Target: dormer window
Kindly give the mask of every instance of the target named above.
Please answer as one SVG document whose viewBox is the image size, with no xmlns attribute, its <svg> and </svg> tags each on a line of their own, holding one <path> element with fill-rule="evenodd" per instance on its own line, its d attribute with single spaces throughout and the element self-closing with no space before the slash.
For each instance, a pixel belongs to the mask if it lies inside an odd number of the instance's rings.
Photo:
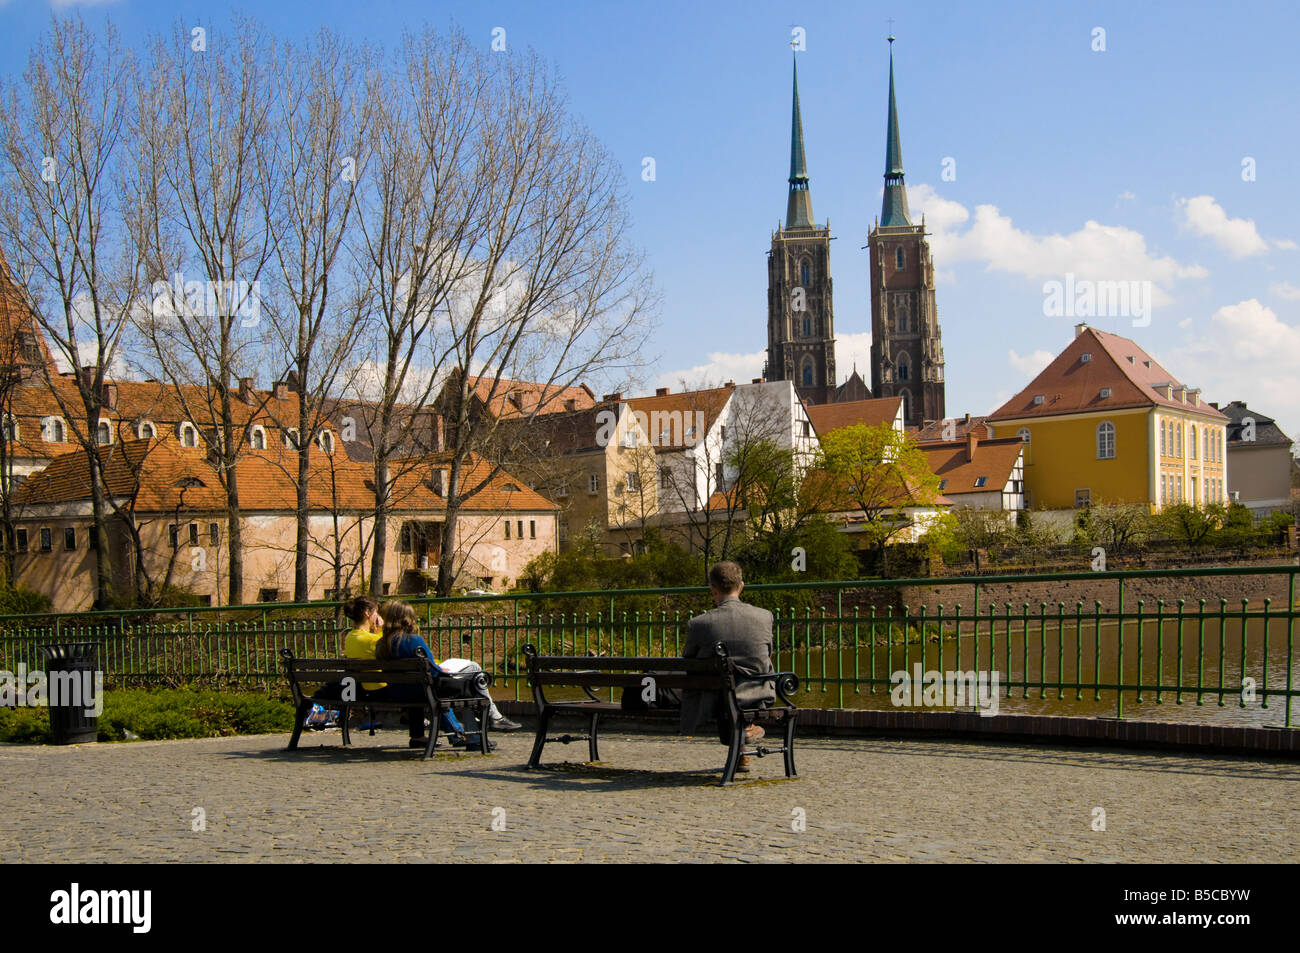
<svg viewBox="0 0 1300 953">
<path fill-rule="evenodd" d="M 47 417 L 42 420 L 41 427 L 42 438 L 45 442 L 62 443 L 66 442 L 66 425 L 62 417 Z"/>
<path fill-rule="evenodd" d="M 1040 394 L 1034 395 L 1032 403 L 1036 406 L 1041 405 L 1044 401 L 1044 395 Z"/>
<path fill-rule="evenodd" d="M 107 446 L 111 444 L 113 435 L 111 425 L 108 421 L 100 420 L 97 426 L 97 444 L 101 446 Z"/>
<path fill-rule="evenodd" d="M 251 448 L 257 450 L 265 450 L 267 446 L 267 440 L 265 428 L 260 425 L 255 425 L 250 429 L 249 436 L 249 440 Z"/>
<path fill-rule="evenodd" d="M 332 433 L 327 430 L 323 430 L 317 437 L 317 442 L 322 451 L 328 454 L 333 454 L 335 446 Z"/>
<path fill-rule="evenodd" d="M 136 430 L 138 439 L 154 439 L 157 435 L 157 427 L 152 421 L 146 420 L 141 420 L 137 423 Z"/>
<path fill-rule="evenodd" d="M 1102 387 L 1099 392 L 1099 397 L 1102 399 L 1108 399 L 1111 395 L 1111 388 L 1107 387 Z"/>
<path fill-rule="evenodd" d="M 182 422 L 178 428 L 178 436 L 182 447 L 193 448 L 198 447 L 198 430 L 191 422 Z"/>
<path fill-rule="evenodd" d="M 300 436 L 298 428 L 285 428 L 282 432 L 283 441 L 285 448 L 293 450 L 299 449 L 299 440 Z"/>
<path fill-rule="evenodd" d="M 1091 353 L 1087 352 L 1083 352 L 1080 357 L 1080 361 L 1083 363 L 1088 363 L 1091 361 L 1092 357 Z"/>
<path fill-rule="evenodd" d="M 974 485 L 976 489 L 985 487 L 987 480 L 987 476 L 980 476 L 976 478 Z"/>
<path fill-rule="evenodd" d="M 2 432 L 2 438 L 8 442 L 16 442 L 19 437 L 19 426 L 15 419 L 12 415 L 6 414 L 3 419 Z"/>
</svg>

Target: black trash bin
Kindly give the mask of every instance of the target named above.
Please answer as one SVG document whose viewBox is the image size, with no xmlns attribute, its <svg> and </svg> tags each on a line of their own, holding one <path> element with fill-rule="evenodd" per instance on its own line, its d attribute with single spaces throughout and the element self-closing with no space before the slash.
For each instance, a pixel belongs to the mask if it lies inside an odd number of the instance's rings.
<svg viewBox="0 0 1300 953">
<path fill-rule="evenodd" d="M 98 734 L 98 715 L 89 712 L 96 701 L 94 674 L 97 668 L 97 644 L 81 642 L 39 646 L 46 659 L 47 693 L 52 740 L 54 744 L 63 745 L 96 742 Z"/>
</svg>

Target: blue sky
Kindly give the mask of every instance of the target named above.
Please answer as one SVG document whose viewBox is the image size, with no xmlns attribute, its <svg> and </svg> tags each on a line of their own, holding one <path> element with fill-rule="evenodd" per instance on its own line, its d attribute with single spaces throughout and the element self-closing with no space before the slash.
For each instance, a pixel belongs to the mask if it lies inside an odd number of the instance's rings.
<svg viewBox="0 0 1300 953">
<path fill-rule="evenodd" d="M 287 0 L 248 9 L 284 35 L 302 35 L 323 24 L 390 46 L 408 23 L 457 24 L 488 47 L 498 26 L 512 48 L 532 47 L 558 67 L 575 110 L 624 163 L 635 224 L 632 240 L 645 251 L 664 300 L 646 385 L 757 376 L 765 347 L 766 249 L 785 205 L 788 164 L 791 29 L 803 27 L 807 48 L 800 56 L 801 98 L 815 216 L 830 223 L 840 377 L 867 366 L 866 233 L 879 209 L 883 168 L 889 19 L 893 15 L 902 146 L 913 216 L 926 212 L 936 264 L 950 413 L 987 413 L 1018 390 L 1068 341 L 1075 318 L 1045 316 L 1043 283 L 1064 278 L 1150 281 L 1154 297 L 1149 327 L 1133 327 L 1131 318 L 1098 316 L 1089 323 L 1133 338 L 1208 400 L 1243 399 L 1300 437 L 1300 219 L 1300 68 L 1294 53 L 1300 10 L 1295 4 L 1115 3 L 884 4 L 880 3 L 558 3 Z M 224 4 L 138 0 L 92 3 L 0 1 L 0 49 L 7 72 L 19 70 L 53 10 L 80 9 L 93 23 L 108 15 L 132 43 L 174 21 L 219 27 L 231 9 Z M 656 181 L 640 177 L 645 156 L 655 158 Z M 940 178 L 945 158 L 955 160 L 955 181 Z M 1105 51 L 1094 50 L 1097 27 L 1104 29 Z"/>
</svg>

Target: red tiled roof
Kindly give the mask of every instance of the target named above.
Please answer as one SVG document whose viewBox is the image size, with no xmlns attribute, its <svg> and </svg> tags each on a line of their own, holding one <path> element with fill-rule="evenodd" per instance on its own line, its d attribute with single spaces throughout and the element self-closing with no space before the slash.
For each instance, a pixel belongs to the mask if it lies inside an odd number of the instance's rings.
<svg viewBox="0 0 1300 953">
<path fill-rule="evenodd" d="M 187 510 L 218 510 L 225 507 L 225 495 L 216 472 L 202 448 L 186 448 L 173 438 L 127 441 L 99 449 L 110 495 L 123 499 L 137 492 L 136 512 L 169 512 L 181 507 Z M 263 451 L 244 450 L 236 462 L 242 511 L 292 511 L 297 504 L 293 477 L 297 464 L 295 453 L 281 447 Z M 375 498 L 370 466 L 349 460 L 344 453 L 329 454 L 312 453 L 308 486 L 309 506 L 314 510 L 370 510 Z M 88 499 L 90 495 L 88 468 L 84 450 L 64 454 L 25 481 L 18 491 L 17 501 L 28 504 L 54 504 Z M 466 511 L 523 510 L 552 510 L 556 506 L 501 471 L 488 479 L 489 465 L 472 454 L 461 485 L 469 488 L 486 479 L 486 488 L 461 504 Z M 397 510 L 436 510 L 444 508 L 444 500 L 432 487 L 434 459 L 428 469 L 410 469 L 394 479 L 393 504 Z M 517 492 L 506 489 L 511 484 L 519 486 Z"/>
<path fill-rule="evenodd" d="M 971 428 L 975 429 L 977 437 L 981 440 L 987 439 L 991 436 L 985 422 L 988 418 L 984 416 L 971 416 L 968 420 L 964 418 L 950 418 L 954 426 L 951 439 L 958 440 L 964 440 Z M 945 420 L 930 421 L 914 433 L 918 443 L 941 442 L 945 440 L 943 435 Z"/>
<path fill-rule="evenodd" d="M 944 481 L 944 495 L 950 497 L 967 493 L 991 492 L 1001 490 L 1010 478 L 1024 445 L 1019 437 L 978 440 L 972 461 L 968 456 L 968 444 L 966 440 L 925 444 L 920 449 L 925 453 L 928 466 L 934 474 Z M 976 479 L 981 476 L 986 478 L 985 487 L 975 487 Z"/>
<path fill-rule="evenodd" d="M 1133 341 L 1108 332 L 1086 327 L 1070 343 L 1031 383 L 987 418 L 991 421 L 1140 407 L 1165 406 L 1223 421 L 1227 418 L 1202 399 L 1198 405 L 1185 403 L 1157 391 L 1154 385 L 1165 383 L 1183 387 L 1173 376 Z M 1102 387 L 1111 389 L 1108 397 L 1101 397 Z M 1042 403 L 1034 404 L 1035 394 L 1043 397 Z"/>
<path fill-rule="evenodd" d="M 894 421 L 902 404 L 902 397 L 890 397 L 848 402 L 811 405 L 806 406 L 809 418 L 818 434 L 823 436 L 833 430 L 858 424 L 873 426 Z"/>
<path fill-rule="evenodd" d="M 482 376 L 470 376 L 467 380 L 468 392 L 479 400 L 499 419 L 591 408 L 595 402 L 595 396 L 585 384 L 569 386 Z"/>
</svg>

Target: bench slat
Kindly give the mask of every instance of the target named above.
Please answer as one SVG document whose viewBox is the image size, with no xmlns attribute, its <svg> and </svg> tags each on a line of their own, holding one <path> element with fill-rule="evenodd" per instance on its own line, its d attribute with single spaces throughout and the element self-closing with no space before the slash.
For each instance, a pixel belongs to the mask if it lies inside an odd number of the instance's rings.
<svg viewBox="0 0 1300 953">
<path fill-rule="evenodd" d="M 688 659 L 674 657 L 622 657 L 538 656 L 529 661 L 540 671 L 585 669 L 589 670 L 614 671 L 625 669 L 651 671 L 659 669 L 690 672 L 720 672 L 720 658 Z"/>
<path fill-rule="evenodd" d="M 730 684 L 726 678 L 717 674 L 705 675 L 689 675 L 673 673 L 623 673 L 583 672 L 565 673 L 543 672 L 534 676 L 534 680 L 541 685 L 599 688 L 642 688 L 645 677 L 653 678 L 657 689 L 712 691 L 725 690 Z"/>
</svg>

